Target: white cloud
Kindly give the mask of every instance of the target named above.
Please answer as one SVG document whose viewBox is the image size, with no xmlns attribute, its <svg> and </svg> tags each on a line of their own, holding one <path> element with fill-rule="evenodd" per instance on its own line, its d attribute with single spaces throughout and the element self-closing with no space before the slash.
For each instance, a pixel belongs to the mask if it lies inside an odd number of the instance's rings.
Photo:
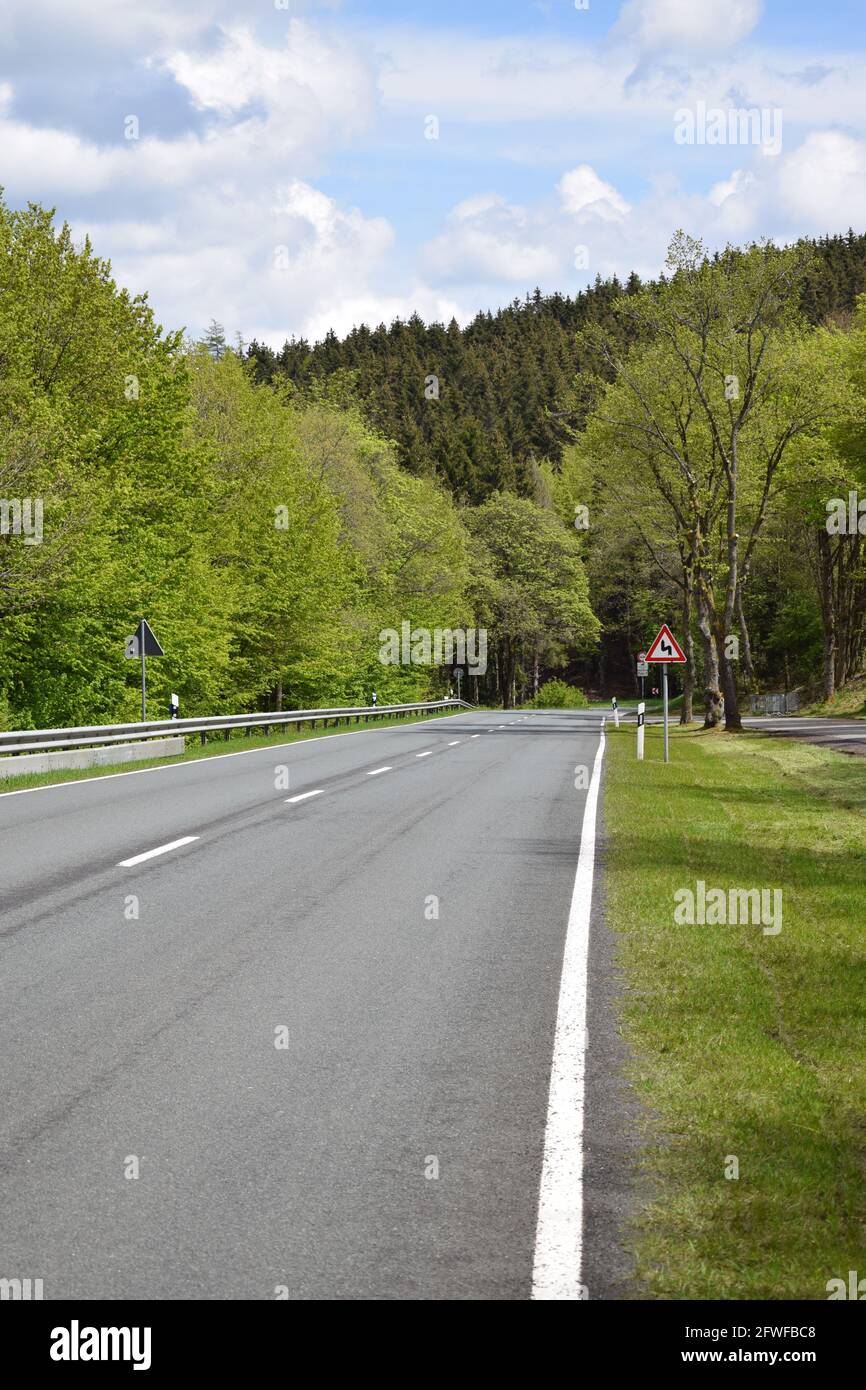
<svg viewBox="0 0 866 1390">
<path fill-rule="evenodd" d="M 97 247 L 113 246 L 113 270 L 120 282 L 137 289 L 150 288 L 158 315 L 163 318 L 162 305 L 171 305 L 171 325 L 198 333 L 212 316 L 249 338 L 258 334 L 278 343 L 291 332 L 313 333 L 324 322 L 347 322 L 347 307 L 387 264 L 393 248 L 393 231 L 386 219 L 365 217 L 355 208 L 345 208 L 303 180 L 292 180 L 274 192 L 271 205 L 251 219 L 243 202 L 227 204 L 217 191 L 200 190 L 194 210 L 166 218 L 157 224 L 75 224 L 77 235 L 89 232 Z"/>
<path fill-rule="evenodd" d="M 845 230 L 852 225 L 862 230 L 866 223 L 866 142 L 835 131 L 814 132 L 781 163 L 777 183 L 779 194 L 786 210 L 792 218 L 800 219 L 804 225 L 815 227 L 816 215 L 824 229 Z"/>
<path fill-rule="evenodd" d="M 761 0 L 626 0 L 613 34 L 630 41 L 643 53 L 707 54 L 730 48 L 741 41 L 755 28 L 762 10 Z"/>
<path fill-rule="evenodd" d="M 373 74 L 349 44 L 323 38 L 308 23 L 294 19 L 288 23 L 283 45 L 263 44 L 243 25 L 223 29 L 219 48 L 214 52 L 177 51 L 166 57 L 165 66 L 189 93 L 196 108 L 230 116 L 253 103 L 261 104 L 274 120 L 280 120 L 291 143 L 298 143 L 298 131 L 286 127 L 286 121 L 300 119 L 306 129 L 311 124 L 347 131 L 360 128 L 370 115 L 375 93 Z"/>
<path fill-rule="evenodd" d="M 577 214 L 587 210 L 606 221 L 622 216 L 630 210 L 629 205 L 612 185 L 601 179 L 592 167 L 585 163 L 564 174 L 558 185 L 558 191 L 566 213 Z"/>
<path fill-rule="evenodd" d="M 422 247 L 420 263 L 426 278 L 445 283 L 498 282 L 524 288 L 555 276 L 561 260 L 556 249 L 545 236 L 543 216 L 537 211 L 530 214 L 523 207 L 509 205 L 500 197 L 483 195 L 458 204 L 449 216 L 444 231 Z"/>
<path fill-rule="evenodd" d="M 819 54 L 738 48 L 760 16 L 758 0 L 628 0 L 610 43 L 589 42 L 577 17 L 573 39 L 557 43 L 545 36 L 491 38 L 467 29 L 340 30 L 256 0 L 117 0 L 112 6 L 85 0 L 6 0 L 15 21 L 0 36 L 0 80 L 0 181 L 16 204 L 36 197 L 72 217 L 77 235 L 89 231 L 99 254 L 112 257 L 117 278 L 134 290 L 148 290 L 161 320 L 199 333 L 212 315 L 233 329 L 277 343 L 294 331 L 313 337 L 400 315 L 463 321 L 536 285 L 573 293 L 598 274 L 658 274 L 673 230 L 681 225 L 713 246 L 766 234 L 783 238 L 866 225 L 866 146 L 853 132 L 866 125 L 866 63 L 861 53 Z M 772 161 L 750 147 L 681 147 L 673 141 L 674 111 L 701 100 L 709 106 L 780 107 L 784 113 L 784 150 Z M 437 170 L 422 210 L 433 228 L 414 256 L 379 211 L 391 175 L 395 223 L 407 194 L 399 180 L 417 140 L 418 168 Z M 432 210 L 451 177 L 463 193 L 472 162 L 480 168 L 476 196 L 462 197 L 446 215 Z M 143 99 L 140 141 L 124 141 L 121 112 L 138 109 L 125 86 L 138 76 Z M 334 197 L 320 187 L 322 169 L 357 183 L 358 194 Z M 94 117 L 93 90 L 106 93 L 118 117 L 109 134 Z M 11 60 L 20 48 L 47 61 L 32 85 Z M 57 96 L 46 71 L 73 62 L 76 81 Z M 388 177 L 372 184 L 363 179 L 378 148 Z M 434 112 L 442 122 L 439 142 L 424 142 L 424 118 Z M 159 135 L 148 97 L 171 107 Z M 526 178 L 503 162 L 509 154 L 534 168 Z M 40 49 L 37 16 L 51 24 Z M 578 246 L 588 248 L 588 267 L 575 257 Z"/>
<path fill-rule="evenodd" d="M 304 326 L 304 335 L 312 341 L 320 340 L 331 328 L 341 337 L 362 324 L 376 326 L 381 323 L 390 324 L 396 318 L 406 320 L 416 312 L 427 322 L 448 322 L 453 318 L 464 324 L 474 316 L 478 306 L 469 299 L 462 302 L 416 280 L 400 295 L 369 291 L 363 294 L 349 294 L 322 307 L 307 319 Z"/>
<path fill-rule="evenodd" d="M 375 69 L 340 39 L 329 38 L 301 20 L 288 19 L 275 44 L 263 44 L 244 27 L 226 28 L 203 50 L 169 49 L 158 59 L 205 118 L 199 130 L 185 130 L 172 139 L 148 134 L 145 120 L 138 140 L 124 140 L 122 125 L 113 141 L 101 142 L 49 124 L 37 126 L 14 115 L 16 94 L 7 82 L 0 87 L 0 178 L 14 202 L 37 197 L 48 203 L 88 202 L 97 212 L 72 218 L 77 237 L 89 233 L 98 253 L 111 258 L 116 279 L 134 291 L 149 291 L 157 316 L 168 325 L 199 333 L 212 315 L 249 337 L 254 324 L 267 329 L 271 339 L 345 317 L 343 306 L 368 294 L 370 304 L 393 256 L 393 229 L 388 221 L 326 196 L 308 176 L 327 147 L 352 139 L 375 107 Z"/>
<path fill-rule="evenodd" d="M 477 37 L 463 32 L 420 33 L 409 28 L 388 30 L 379 36 L 378 47 L 384 58 L 378 84 L 386 109 L 437 114 L 444 120 L 537 121 L 576 112 L 606 112 L 620 100 L 631 66 L 627 56 L 612 51 L 602 55 L 583 43 L 561 43 L 524 37 L 519 40 Z M 442 141 L 450 139 L 447 126 L 443 126 Z"/>
<path fill-rule="evenodd" d="M 719 207 L 729 198 L 736 194 L 744 192 L 753 186 L 755 182 L 754 174 L 748 171 L 737 168 L 728 179 L 719 182 L 712 186 L 708 195 L 710 202 Z"/>
</svg>

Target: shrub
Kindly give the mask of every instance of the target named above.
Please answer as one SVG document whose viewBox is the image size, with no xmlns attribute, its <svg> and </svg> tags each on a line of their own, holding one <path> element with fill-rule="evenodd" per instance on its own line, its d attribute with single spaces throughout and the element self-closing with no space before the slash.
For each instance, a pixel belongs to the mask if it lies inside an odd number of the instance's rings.
<svg viewBox="0 0 866 1390">
<path fill-rule="evenodd" d="M 568 709 L 587 708 L 589 703 L 583 692 L 560 679 L 555 678 L 545 682 L 540 688 L 535 698 L 531 703 L 534 708 L 561 709 Z"/>
</svg>

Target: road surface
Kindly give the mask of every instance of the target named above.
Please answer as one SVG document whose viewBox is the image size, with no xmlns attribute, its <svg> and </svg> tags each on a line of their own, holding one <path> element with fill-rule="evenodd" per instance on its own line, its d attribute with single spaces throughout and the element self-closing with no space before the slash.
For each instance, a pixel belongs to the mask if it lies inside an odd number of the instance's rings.
<svg viewBox="0 0 866 1390">
<path fill-rule="evenodd" d="M 795 716 L 743 716 L 742 721 L 744 729 L 769 735 L 800 739 L 838 751 L 866 756 L 866 719 L 835 717 Z M 636 722 L 636 705 L 620 710 L 620 715 L 630 722 Z M 646 717 L 647 724 L 657 725 L 663 722 L 661 715 L 654 713 Z M 679 710 L 670 712 L 670 723 L 672 727 L 678 725 Z M 696 706 L 695 719 L 701 718 Z"/>
<path fill-rule="evenodd" d="M 795 716 L 779 717 L 766 716 L 743 718 L 743 726 L 752 731 L 792 738 L 804 739 L 812 743 L 838 751 L 862 755 L 866 754 L 866 720 L 841 718 L 825 718 L 806 716 Z"/>
<path fill-rule="evenodd" d="M 0 797 L 2 896 L 0 1003 L 4 1101 L 0 1118 L 1 1277 L 42 1278 L 46 1298 L 275 1299 L 521 1299 L 530 1297 L 559 990 L 587 793 L 574 767 L 593 769 L 601 738 L 598 714 L 471 714 L 426 723 L 331 737 Z M 593 1001 L 599 1052 L 591 1064 L 586 1125 L 593 1135 L 584 1196 L 593 1298 L 616 1273 L 621 1140 L 606 1067 L 615 1054 L 604 979 Z"/>
</svg>

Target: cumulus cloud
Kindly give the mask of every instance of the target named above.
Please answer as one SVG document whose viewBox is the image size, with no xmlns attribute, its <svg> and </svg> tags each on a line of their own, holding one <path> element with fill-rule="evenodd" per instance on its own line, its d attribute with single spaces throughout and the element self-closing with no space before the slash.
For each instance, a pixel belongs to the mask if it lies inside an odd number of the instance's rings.
<svg viewBox="0 0 866 1390">
<path fill-rule="evenodd" d="M 501 197 L 486 195 L 462 202 L 450 214 L 443 232 L 429 242 L 422 250 L 420 262 L 425 278 L 444 283 L 497 282 L 520 287 L 548 281 L 557 274 L 560 259 L 555 248 L 545 236 L 543 218 L 539 210 L 529 214 L 525 208 L 510 205 Z"/>
<path fill-rule="evenodd" d="M 243 26 L 225 27 L 202 48 L 170 47 L 149 60 L 165 70 L 205 119 L 200 129 L 187 129 L 170 138 L 149 133 L 144 121 L 136 139 L 95 140 L 51 124 L 37 125 L 15 116 L 15 92 L 9 81 L 0 85 L 0 179 L 13 199 L 38 198 L 65 213 L 71 203 L 94 209 L 71 217 L 75 235 L 89 234 L 100 253 L 111 257 L 117 280 L 137 291 L 148 290 L 160 319 L 198 334 L 212 315 L 249 337 L 256 328 L 274 337 L 345 318 L 342 306 L 369 288 L 368 303 L 393 251 L 394 232 L 388 220 L 326 196 L 308 176 L 325 150 L 351 140 L 370 118 L 376 99 L 374 68 L 344 42 L 292 17 L 281 26 L 277 43 L 264 43 Z"/>
<path fill-rule="evenodd" d="M 307 134 L 311 126 L 349 130 L 362 128 L 369 118 L 375 94 L 374 76 L 348 43 L 323 38 L 309 23 L 293 19 L 288 24 L 285 42 L 278 46 L 262 43 L 244 26 L 223 28 L 219 48 L 211 52 L 177 51 L 166 57 L 165 66 L 188 92 L 197 109 L 214 111 L 224 116 L 234 115 L 252 104 L 260 105 L 280 123 L 301 119 Z M 297 142 L 298 132 L 289 129 L 289 137 Z"/>
<path fill-rule="evenodd" d="M 409 314 L 462 321 L 535 286 L 574 293 L 597 275 L 658 274 L 673 230 L 681 225 L 713 246 L 766 234 L 783 239 L 866 224 L 866 151 L 856 132 L 866 125 L 866 64 L 860 52 L 763 51 L 749 42 L 762 9 L 756 0 L 626 0 L 609 42 L 589 38 L 579 19 L 563 41 L 543 32 L 495 37 L 479 29 L 399 26 L 371 29 L 330 23 L 323 0 L 292 0 L 290 13 L 250 0 L 115 0 L 6 0 L 9 21 L 0 29 L 0 180 L 13 204 L 36 198 L 53 205 L 112 262 L 118 279 L 135 291 L 147 289 L 162 321 L 200 333 L 212 315 L 243 334 L 278 341 L 292 331 L 311 337 Z M 701 101 L 708 107 L 779 107 L 784 113 L 784 149 L 774 160 L 750 146 L 681 146 L 673 141 L 675 111 Z M 140 114 L 140 139 L 124 140 L 124 113 Z M 440 139 L 424 142 L 424 120 L 433 112 L 440 118 Z M 421 213 L 429 230 L 414 244 Z"/>
<path fill-rule="evenodd" d="M 199 190 L 195 210 L 169 216 L 156 225 L 133 223 L 80 226 L 76 231 L 89 231 L 97 246 L 112 245 L 114 271 L 123 284 L 156 288 L 155 306 L 172 305 L 172 325 L 199 331 L 212 315 L 249 338 L 256 335 L 278 341 L 289 332 L 318 333 L 323 323 L 352 327 L 346 305 L 358 296 L 359 287 L 378 277 L 393 248 L 393 229 L 385 219 L 365 217 L 358 209 L 343 206 L 303 180 L 294 179 L 273 191 L 271 203 L 252 218 L 242 200 L 228 205 L 217 190 Z"/>
<path fill-rule="evenodd" d="M 629 211 L 629 205 L 613 186 L 601 179 L 589 165 L 582 164 L 563 175 L 558 185 L 558 192 L 566 212 L 576 214 L 587 211 L 607 221 L 622 216 Z"/>
<path fill-rule="evenodd" d="M 778 192 L 789 215 L 813 227 L 817 217 L 823 226 L 843 230 L 852 225 L 862 229 L 866 223 L 866 141 L 835 131 L 814 132 L 782 162 L 777 181 Z"/>
</svg>

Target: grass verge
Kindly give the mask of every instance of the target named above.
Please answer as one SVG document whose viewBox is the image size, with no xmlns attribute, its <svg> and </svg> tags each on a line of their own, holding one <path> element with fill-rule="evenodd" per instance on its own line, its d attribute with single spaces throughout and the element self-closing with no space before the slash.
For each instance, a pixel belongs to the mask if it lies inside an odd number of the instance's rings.
<svg viewBox="0 0 866 1390">
<path fill-rule="evenodd" d="M 338 732 L 354 732 L 367 728 L 380 729 L 399 725 L 404 726 L 434 719 L 452 717 L 453 711 L 440 714 L 422 714 L 416 717 L 384 719 L 361 719 L 359 723 L 337 729 L 318 727 L 312 730 L 287 730 L 267 736 L 256 734 L 247 737 L 243 731 L 230 730 L 231 738 L 225 739 L 222 732 L 212 734 L 208 743 L 202 746 L 193 742 L 199 735 L 187 735 L 187 750 L 181 755 L 140 760 L 133 763 L 111 764 L 97 767 L 60 769 L 39 773 L 31 773 L 0 779 L 0 793 L 87 779 L 180 763 L 186 763 L 229 753 L 284 745 L 317 738 Z"/>
<path fill-rule="evenodd" d="M 828 700 L 823 700 L 803 708 L 799 713 L 811 715 L 866 717 L 866 676 L 860 676 L 849 681 Z"/>
<path fill-rule="evenodd" d="M 622 1018 L 635 1055 L 633 1079 L 647 1106 L 642 1160 L 650 1193 L 634 1231 L 638 1275 L 650 1296 L 679 1299 L 826 1299 L 826 1281 L 855 1269 L 866 1277 L 866 955 L 866 768 L 861 760 L 788 740 L 672 730 L 670 765 L 661 762 L 661 730 L 646 729 L 646 761 L 636 762 L 634 728 L 615 732 L 608 723 L 606 901 L 626 980 Z M 675 926 L 673 892 L 701 879 L 711 888 L 782 888 L 782 932 L 765 936 L 760 925 Z M 725 1178 L 733 1155 L 738 1160 L 739 1178 Z"/>
</svg>

